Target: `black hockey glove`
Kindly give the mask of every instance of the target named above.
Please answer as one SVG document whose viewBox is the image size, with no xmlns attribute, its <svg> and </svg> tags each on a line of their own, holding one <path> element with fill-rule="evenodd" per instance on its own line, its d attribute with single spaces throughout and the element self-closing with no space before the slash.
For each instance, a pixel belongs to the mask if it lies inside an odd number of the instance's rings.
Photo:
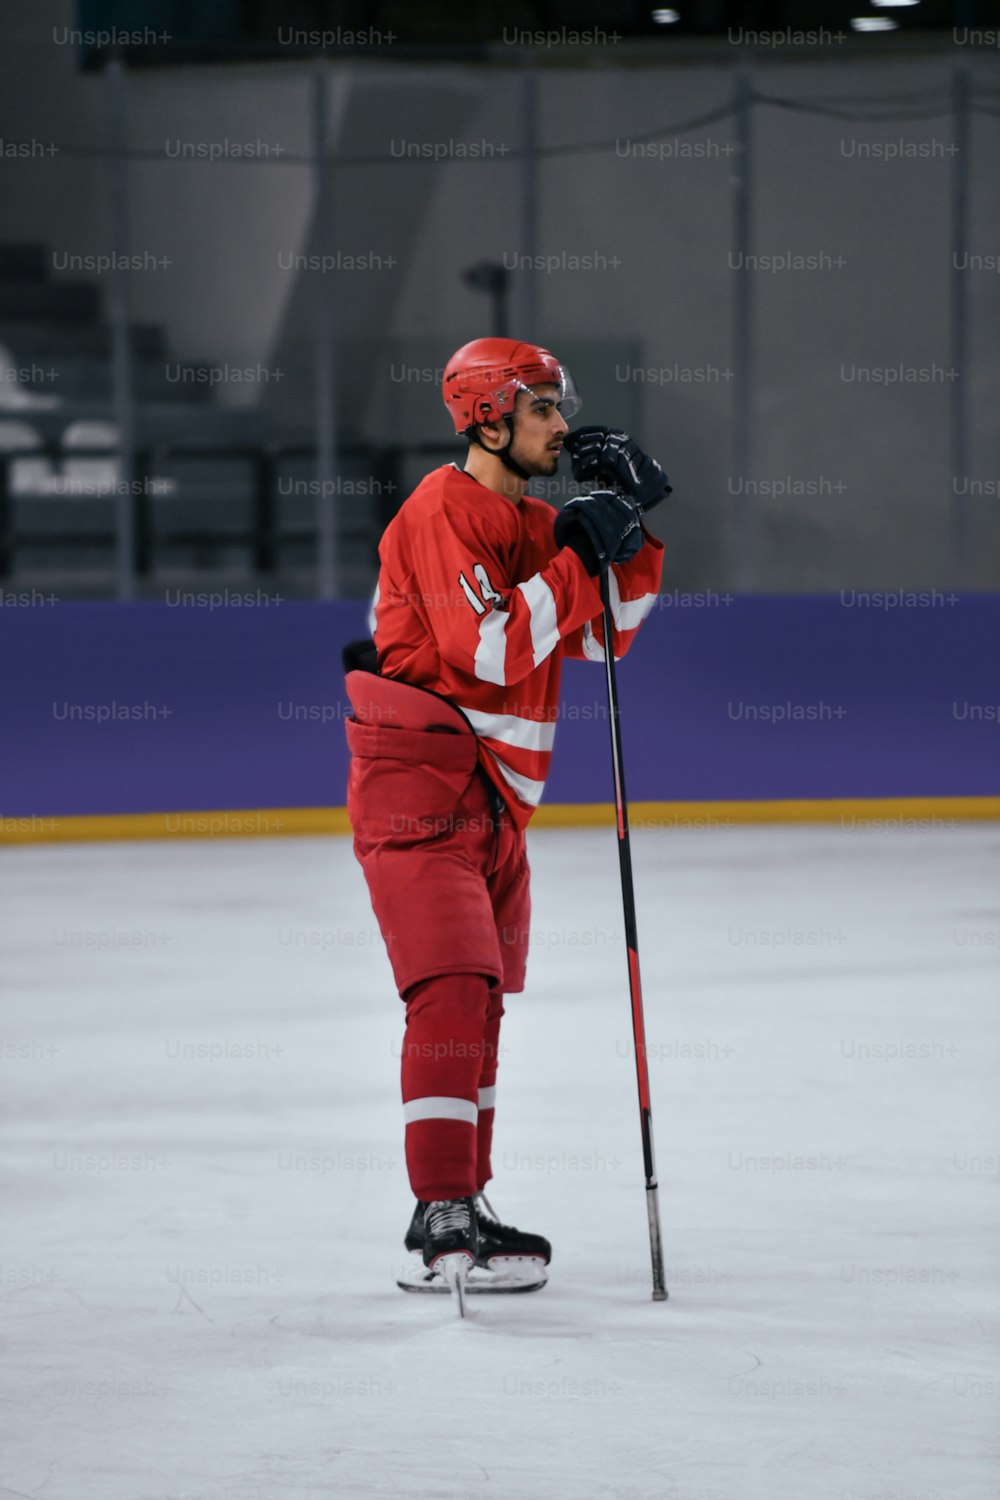
<svg viewBox="0 0 1000 1500">
<path fill-rule="evenodd" d="M 554 525 L 554 535 L 558 547 L 568 546 L 578 553 L 592 577 L 609 564 L 629 562 L 646 542 L 639 513 L 632 501 L 624 496 L 608 491 L 599 491 L 587 496 L 576 497 L 565 504 L 557 514 Z"/>
<path fill-rule="evenodd" d="M 566 435 L 564 444 L 569 454 L 574 479 L 580 483 L 611 483 L 619 487 L 645 513 L 672 492 L 668 477 L 659 464 L 645 453 L 623 430 L 595 426 L 579 429 Z"/>
</svg>

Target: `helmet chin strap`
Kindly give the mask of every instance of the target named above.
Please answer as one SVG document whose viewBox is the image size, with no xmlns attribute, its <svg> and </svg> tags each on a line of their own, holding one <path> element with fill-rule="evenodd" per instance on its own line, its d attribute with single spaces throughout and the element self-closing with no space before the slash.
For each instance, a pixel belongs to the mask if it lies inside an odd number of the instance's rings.
<svg viewBox="0 0 1000 1500">
<path fill-rule="evenodd" d="M 477 428 L 472 429 L 471 439 L 501 461 L 508 470 L 524 481 L 529 481 L 532 476 L 509 454 L 513 443 L 514 435 L 513 425 L 514 419 L 512 414 L 507 414 L 503 419 L 507 426 L 510 436 L 510 440 L 506 446 L 500 450 L 487 449 L 481 442 Z"/>
</svg>

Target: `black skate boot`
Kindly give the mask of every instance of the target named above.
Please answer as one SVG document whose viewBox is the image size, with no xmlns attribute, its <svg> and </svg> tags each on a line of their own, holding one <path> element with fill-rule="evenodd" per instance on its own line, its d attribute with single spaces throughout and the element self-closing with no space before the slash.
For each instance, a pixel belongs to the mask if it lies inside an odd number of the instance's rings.
<svg viewBox="0 0 1000 1500">
<path fill-rule="evenodd" d="M 551 1261 L 551 1244 L 542 1236 L 528 1233 L 500 1222 L 484 1194 L 475 1195 L 474 1209 L 479 1238 L 475 1266 L 484 1272 L 503 1273 L 504 1285 L 512 1280 L 542 1284 L 545 1278 L 544 1268 Z M 405 1237 L 405 1247 L 409 1252 L 423 1253 L 426 1235 L 425 1222 L 426 1204 L 418 1201 Z M 475 1284 L 484 1284 L 481 1277 Z"/>
<path fill-rule="evenodd" d="M 474 1263 L 479 1253 L 478 1233 L 473 1199 L 467 1199 L 441 1200 L 417 1206 L 423 1209 L 420 1247 L 425 1266 L 432 1270 L 439 1255 L 463 1254 Z M 406 1241 L 407 1248 L 419 1248 L 411 1245 L 409 1232 Z"/>
<path fill-rule="evenodd" d="M 501 1224 L 484 1193 L 478 1193 L 475 1200 L 475 1213 L 479 1235 L 479 1251 L 476 1262 L 478 1266 L 495 1270 L 522 1262 L 532 1265 L 545 1266 L 551 1262 L 551 1244 L 544 1236 L 521 1231 L 514 1227 Z"/>
<path fill-rule="evenodd" d="M 426 1204 L 424 1214 L 424 1239 L 422 1255 L 424 1265 L 430 1272 L 439 1274 L 457 1298 L 460 1316 L 465 1317 L 464 1295 L 466 1280 L 479 1252 L 479 1237 L 473 1199 L 439 1200 Z"/>
</svg>

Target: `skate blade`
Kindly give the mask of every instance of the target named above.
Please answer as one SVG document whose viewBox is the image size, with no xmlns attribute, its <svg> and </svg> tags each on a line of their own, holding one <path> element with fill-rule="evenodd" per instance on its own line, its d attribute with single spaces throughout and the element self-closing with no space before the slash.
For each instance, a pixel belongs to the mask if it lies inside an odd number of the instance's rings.
<svg viewBox="0 0 1000 1500">
<path fill-rule="evenodd" d="M 462 1319 L 466 1316 L 465 1307 L 465 1285 L 470 1271 L 474 1263 L 471 1256 L 467 1253 L 461 1251 L 439 1256 L 432 1268 L 440 1273 L 448 1288 L 456 1296 L 459 1315 Z"/>
<path fill-rule="evenodd" d="M 537 1291 L 547 1284 L 546 1268 L 540 1261 L 510 1258 L 501 1266 L 498 1257 L 491 1262 L 491 1270 L 473 1265 L 467 1276 L 464 1287 L 464 1295 L 509 1294 Z M 450 1292 L 450 1288 L 439 1273 L 424 1266 L 421 1256 L 417 1252 L 412 1254 L 397 1278 L 397 1286 L 402 1290 L 415 1293 L 445 1294 Z"/>
</svg>

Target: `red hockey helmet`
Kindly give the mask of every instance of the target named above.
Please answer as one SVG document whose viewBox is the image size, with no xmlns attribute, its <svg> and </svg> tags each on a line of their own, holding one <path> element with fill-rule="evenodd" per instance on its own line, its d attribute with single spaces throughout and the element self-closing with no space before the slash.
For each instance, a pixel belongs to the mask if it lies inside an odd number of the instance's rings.
<svg viewBox="0 0 1000 1500">
<path fill-rule="evenodd" d="M 517 392 L 543 383 L 557 386 L 556 402 L 563 416 L 569 418 L 576 414 L 582 404 L 569 372 L 550 352 L 536 345 L 506 338 L 483 338 L 471 341 L 453 354 L 445 367 L 442 388 L 443 400 L 452 417 L 457 434 L 465 434 L 469 428 L 482 423 L 495 423 L 513 414 Z"/>
</svg>

